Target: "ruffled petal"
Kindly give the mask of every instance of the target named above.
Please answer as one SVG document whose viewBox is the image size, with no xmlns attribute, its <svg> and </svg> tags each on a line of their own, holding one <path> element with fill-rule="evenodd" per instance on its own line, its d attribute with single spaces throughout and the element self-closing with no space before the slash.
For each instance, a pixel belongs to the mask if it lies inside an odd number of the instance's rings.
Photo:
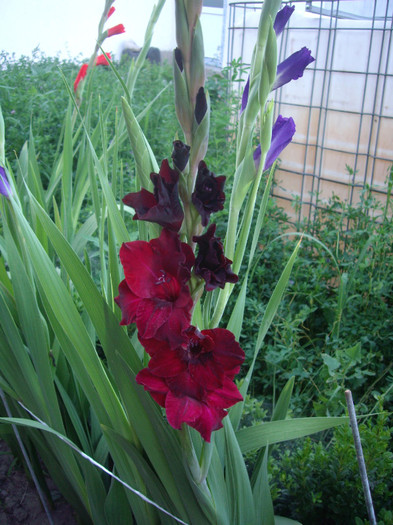
<svg viewBox="0 0 393 525">
<path fill-rule="evenodd" d="M 186 368 L 186 362 L 181 361 L 177 353 L 172 350 L 166 351 L 156 352 L 150 360 L 148 366 L 149 369 L 153 374 L 162 378 L 174 377 L 183 372 Z"/>
<path fill-rule="evenodd" d="M 272 91 L 286 84 L 292 80 L 295 80 L 303 76 L 304 71 L 307 66 L 316 59 L 311 56 L 311 52 L 308 48 L 304 47 L 293 54 L 277 66 L 277 74 L 276 79 L 272 87 Z"/>
<path fill-rule="evenodd" d="M 125 279 L 119 284 L 119 295 L 114 299 L 116 303 L 120 308 L 122 313 L 121 325 L 127 325 L 135 321 L 136 317 L 136 313 L 140 300 L 129 288 Z"/>
</svg>

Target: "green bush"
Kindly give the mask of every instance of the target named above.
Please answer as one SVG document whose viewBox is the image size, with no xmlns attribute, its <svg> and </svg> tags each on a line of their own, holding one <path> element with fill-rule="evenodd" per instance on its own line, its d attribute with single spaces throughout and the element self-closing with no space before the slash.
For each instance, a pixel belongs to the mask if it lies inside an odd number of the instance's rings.
<svg viewBox="0 0 393 525">
<path fill-rule="evenodd" d="M 272 489 L 274 496 L 276 512 L 300 520 L 303 525 L 359 525 L 367 522 L 367 511 L 350 426 L 345 426 L 334 430 L 332 437 L 319 442 L 307 438 L 302 442 L 293 442 L 291 447 L 278 447 L 274 450 L 271 462 Z M 380 525 L 393 524 L 391 504 L 393 500 L 393 480 L 391 475 L 393 467 L 393 453 L 388 449 L 392 431 L 388 425 L 388 412 L 381 413 L 364 421 L 359 428 L 376 516 Z"/>
<path fill-rule="evenodd" d="M 272 394 L 271 377 L 275 377 L 278 392 L 293 374 L 296 378 L 292 408 L 295 413 L 311 413 L 337 415 L 343 413 L 345 388 L 351 388 L 355 399 L 364 401 L 374 389 L 384 392 L 390 384 L 391 360 L 389 356 L 392 340 L 391 320 L 393 316 L 393 255 L 391 249 L 393 241 L 393 225 L 389 208 L 384 208 L 370 195 L 370 191 L 366 188 L 359 203 L 351 206 L 333 197 L 326 208 L 319 210 L 312 225 L 298 224 L 296 230 L 313 235 L 313 239 L 305 237 L 285 296 L 275 321 L 266 338 L 258 361 L 254 378 L 254 393 L 265 397 Z M 247 357 L 251 359 L 253 341 L 268 300 L 282 270 L 299 237 L 284 236 L 289 230 L 287 216 L 272 204 L 259 242 L 260 258 L 249 285 L 242 341 Z"/>
</svg>

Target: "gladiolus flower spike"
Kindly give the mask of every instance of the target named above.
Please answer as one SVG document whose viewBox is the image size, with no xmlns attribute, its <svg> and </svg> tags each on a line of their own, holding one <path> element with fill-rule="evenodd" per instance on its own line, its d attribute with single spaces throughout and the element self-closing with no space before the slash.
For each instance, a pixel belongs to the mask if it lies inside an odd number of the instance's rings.
<svg viewBox="0 0 393 525">
<path fill-rule="evenodd" d="M 165 408 L 168 422 L 173 428 L 180 429 L 184 423 L 196 429 L 206 441 L 210 442 L 212 432 L 222 427 L 222 419 L 227 416 L 227 409 L 243 399 L 233 380 L 244 360 L 244 353 L 230 331 L 219 328 L 200 331 L 190 324 L 194 302 L 190 289 L 191 270 L 194 265 L 194 279 L 199 277 L 205 280 L 206 291 L 224 287 L 227 282 L 234 283 L 239 279 L 230 269 L 231 261 L 225 257 L 220 239 L 214 235 L 217 226 L 213 223 L 204 235 L 193 236 L 193 240 L 199 247 L 197 260 L 190 245 L 180 240 L 179 231 L 183 221 L 183 212 L 178 193 L 179 172 L 183 172 L 191 155 L 189 146 L 178 140 L 173 143 L 172 158 L 176 169 L 171 169 L 167 160 L 162 162 L 159 174 L 151 173 L 154 186 L 154 194 L 143 188 L 139 192 L 127 194 L 122 201 L 136 210 L 135 219 L 155 222 L 163 226 L 160 237 L 149 241 L 136 241 L 124 243 L 119 251 L 125 277 L 119 286 L 119 295 L 114 299 L 122 314 L 121 325 L 136 323 L 139 340 L 151 358 L 147 367 L 138 373 L 136 381 L 148 391 L 156 402 Z M 212 212 L 222 209 L 225 198 L 223 190 L 225 177 L 215 177 L 202 160 L 199 164 L 195 190 L 191 198 L 202 217 L 202 224 L 207 223 Z"/>
</svg>

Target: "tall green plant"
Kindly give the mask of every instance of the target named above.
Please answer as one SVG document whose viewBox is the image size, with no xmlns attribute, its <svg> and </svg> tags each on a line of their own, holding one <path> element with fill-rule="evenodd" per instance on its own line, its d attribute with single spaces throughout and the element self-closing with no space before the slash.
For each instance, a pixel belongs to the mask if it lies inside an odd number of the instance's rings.
<svg viewBox="0 0 393 525">
<path fill-rule="evenodd" d="M 1 417 L 1 423 L 26 426 L 26 439 L 33 443 L 59 487 L 74 504 L 83 521 L 97 524 L 134 523 L 284 524 L 290 521 L 274 515 L 268 484 L 267 457 L 273 444 L 342 424 L 345 418 L 285 420 L 293 381 L 281 393 L 271 422 L 239 430 L 242 403 L 229 408 L 242 398 L 233 380 L 244 354 L 231 331 L 241 333 L 247 282 L 266 208 L 272 174 L 268 175 L 244 278 L 228 329 L 217 328 L 233 287 L 224 282 L 237 280 L 211 227 L 201 236 L 211 214 L 222 206 L 224 177 L 215 177 L 204 163 L 209 131 L 209 97 L 204 87 L 203 42 L 199 18 L 203 2 L 176 0 L 176 12 L 178 48 L 175 52 L 174 73 L 177 112 L 186 143 L 175 141 L 174 169 L 164 160 L 157 175 L 158 164 L 132 108 L 132 93 L 143 59 L 132 64 L 122 100 L 123 116 L 135 158 L 138 192 L 126 196 L 125 203 L 134 203 L 138 224 L 132 228 L 117 200 L 116 190 L 122 183 L 116 158 L 123 135 L 122 127 L 109 139 L 106 130 L 107 111 L 100 110 L 98 124 L 91 126 L 89 104 L 83 115 L 73 93 L 65 118 L 62 144 L 48 187 L 42 187 L 32 137 L 20 160 L 16 178 L 9 165 L 2 176 L 5 197 L 1 200 L 0 319 L 0 386 L 10 400 L 13 417 Z M 239 125 L 236 162 L 225 247 L 239 273 L 246 250 L 259 187 L 263 180 L 272 132 L 272 104 L 266 103 L 276 75 L 276 30 L 272 27 L 281 2 L 273 0 L 264 2 L 249 82 L 249 93 Z M 299 248 L 295 249 L 268 303 L 255 346 L 255 360 L 284 293 Z M 211 268 L 204 293 L 204 264 L 195 263 L 194 248 L 203 239 L 214 240 L 225 278 Z M 264 447 L 253 479 L 249 479 L 243 454 Z M 259 114 L 261 131 L 259 168 L 255 167 L 251 141 Z M 217 187 L 211 208 L 205 203 L 203 177 Z M 160 1 L 153 12 L 141 57 L 149 44 L 154 24 L 164 2 Z M 92 202 L 92 211 L 84 221 L 80 220 L 84 199 Z M 96 269 L 88 251 L 92 241 L 99 255 Z M 122 307 L 122 324 L 137 321 L 128 331 L 119 324 L 120 316 L 115 302 Z M 252 366 L 240 390 L 245 398 L 252 373 Z M 117 260 L 118 248 L 126 273 L 117 293 L 122 270 Z M 0 152 L 4 151 L 4 130 L 0 127 Z M 99 31 L 111 5 L 107 0 Z"/>
</svg>

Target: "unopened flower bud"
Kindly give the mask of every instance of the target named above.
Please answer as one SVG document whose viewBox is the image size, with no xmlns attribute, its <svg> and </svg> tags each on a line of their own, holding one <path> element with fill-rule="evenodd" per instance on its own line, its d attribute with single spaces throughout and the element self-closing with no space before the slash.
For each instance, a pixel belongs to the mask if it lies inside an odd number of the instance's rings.
<svg viewBox="0 0 393 525">
<path fill-rule="evenodd" d="M 121 34 L 125 32 L 125 28 L 123 24 L 119 24 L 115 26 L 108 29 L 107 32 L 107 36 L 110 37 L 116 35 Z"/>
<path fill-rule="evenodd" d="M 207 104 L 205 92 L 203 87 L 200 87 L 196 96 L 195 113 L 195 118 L 198 124 L 200 124 L 207 111 Z"/>
<path fill-rule="evenodd" d="M 174 54 L 177 65 L 181 73 L 183 70 L 183 60 L 181 51 L 178 47 L 176 48 L 175 49 Z"/>
<path fill-rule="evenodd" d="M 189 159 L 190 153 L 190 147 L 179 140 L 173 142 L 173 148 L 172 156 L 173 162 L 175 166 L 180 172 L 184 171 Z"/>
</svg>

